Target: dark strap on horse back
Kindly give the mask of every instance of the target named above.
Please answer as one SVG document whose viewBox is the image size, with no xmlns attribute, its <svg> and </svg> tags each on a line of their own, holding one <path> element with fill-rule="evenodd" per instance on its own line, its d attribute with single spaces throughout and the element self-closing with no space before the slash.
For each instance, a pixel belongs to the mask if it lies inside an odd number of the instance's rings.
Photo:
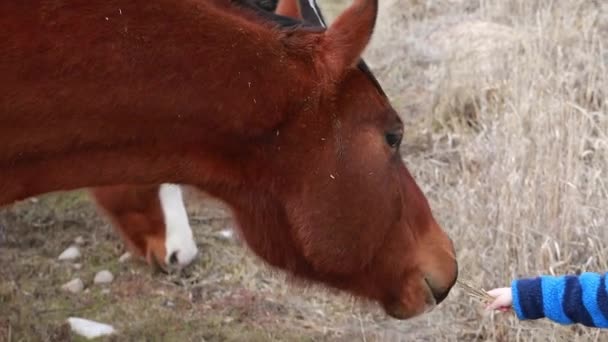
<svg viewBox="0 0 608 342">
<path fill-rule="evenodd" d="M 300 8 L 301 13 L 304 20 L 305 21 L 318 26 L 326 27 L 326 24 L 320 9 L 317 4 L 316 0 L 299 0 Z"/>
<path fill-rule="evenodd" d="M 279 0 L 255 0 L 251 2 L 255 5 L 269 12 L 274 12 L 276 8 L 278 1 Z"/>
</svg>

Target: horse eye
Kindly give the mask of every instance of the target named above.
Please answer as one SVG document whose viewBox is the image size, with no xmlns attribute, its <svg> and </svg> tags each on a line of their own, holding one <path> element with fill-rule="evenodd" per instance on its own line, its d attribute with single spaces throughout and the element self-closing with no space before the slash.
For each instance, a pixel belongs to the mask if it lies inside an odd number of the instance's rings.
<svg viewBox="0 0 608 342">
<path fill-rule="evenodd" d="M 403 132 L 400 130 L 392 132 L 386 133 L 385 138 L 387 143 L 391 148 L 395 148 L 399 146 L 401 142 L 403 136 Z"/>
</svg>

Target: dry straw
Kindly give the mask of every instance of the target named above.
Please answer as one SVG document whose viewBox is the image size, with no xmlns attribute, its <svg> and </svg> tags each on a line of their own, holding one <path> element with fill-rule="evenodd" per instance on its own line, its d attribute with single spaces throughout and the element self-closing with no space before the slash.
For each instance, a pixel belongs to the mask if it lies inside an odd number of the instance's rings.
<svg viewBox="0 0 608 342">
<path fill-rule="evenodd" d="M 495 299 L 487 293 L 484 289 L 479 289 L 475 287 L 467 282 L 462 280 L 458 280 L 457 283 L 463 290 L 468 296 L 481 302 L 487 305 Z"/>
</svg>

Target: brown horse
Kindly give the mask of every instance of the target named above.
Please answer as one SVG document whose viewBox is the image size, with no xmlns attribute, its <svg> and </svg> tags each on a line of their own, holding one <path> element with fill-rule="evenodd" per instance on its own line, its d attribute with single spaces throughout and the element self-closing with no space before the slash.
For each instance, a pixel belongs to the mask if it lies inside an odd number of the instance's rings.
<svg viewBox="0 0 608 342">
<path fill-rule="evenodd" d="M 404 126 L 370 72 L 358 62 L 371 37 L 378 8 L 377 0 L 356 0 L 327 30 L 289 24 L 260 14 L 236 0 L 103 0 L 27 1 L 7 0 L 0 2 L 0 126 L 0 204 L 6 204 L 33 195 L 52 191 L 120 184 L 137 185 L 171 183 L 195 185 L 226 202 L 234 211 L 241 233 L 251 250 L 270 264 L 295 275 L 380 302 L 390 316 L 411 318 L 444 299 L 457 278 L 457 266 L 451 241 L 435 221 L 427 201 L 402 161 L 398 150 Z"/>
</svg>

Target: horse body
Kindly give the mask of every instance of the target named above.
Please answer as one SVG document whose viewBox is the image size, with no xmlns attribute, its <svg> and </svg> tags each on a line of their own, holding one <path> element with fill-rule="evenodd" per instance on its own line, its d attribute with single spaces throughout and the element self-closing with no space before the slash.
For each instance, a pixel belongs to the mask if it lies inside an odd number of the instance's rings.
<svg viewBox="0 0 608 342">
<path fill-rule="evenodd" d="M 377 0 L 357 0 L 327 30 L 283 26 L 229 0 L 138 0 L 128 1 L 43 0 L 22 2 L 17 0 L 0 2 L 0 20 L 6 27 L 0 34 L 0 204 L 50 191 L 129 184 L 137 186 L 167 183 L 192 184 L 226 202 L 233 210 L 243 237 L 253 252 L 270 264 L 303 278 L 319 282 L 381 303 L 390 316 L 409 319 L 444 299 L 456 279 L 457 269 L 451 241 L 435 221 L 425 198 L 399 157 L 398 148 L 403 132 L 402 123 L 371 74 L 358 61 L 371 36 L 377 11 Z"/>
<path fill-rule="evenodd" d="M 278 59 L 273 50 L 281 51 L 278 33 L 269 28 L 238 17 L 234 10 L 226 11 L 226 1 L 150 1 L 116 1 L 97 2 L 75 1 L 59 3 L 55 1 L 3 2 L 0 7 L 5 25 L 0 66 L 3 77 L 0 89 L 4 106 L 0 136 L 0 146 L 7 146 L 0 151 L 0 163 L 7 166 L 0 183 L 0 204 L 44 192 L 100 185 L 174 182 L 206 179 L 206 172 L 216 179 L 217 170 L 239 170 L 233 159 L 242 159 L 247 153 L 244 142 L 281 123 L 283 114 L 276 108 L 285 108 L 289 94 L 279 94 L 274 101 L 264 101 L 270 84 L 278 84 L 289 77 L 291 66 L 268 71 L 264 62 Z M 271 46 L 261 49 L 254 36 L 261 33 L 272 34 Z M 225 172 L 225 177 L 243 178 L 238 172 Z M 248 64 L 243 63 L 242 54 L 252 57 Z M 240 102 L 235 93 L 245 94 Z M 256 30 L 242 29 L 247 24 Z M 200 165 L 192 165 L 194 161 L 202 161 Z M 116 165 L 128 165 L 128 170 Z"/>
</svg>

